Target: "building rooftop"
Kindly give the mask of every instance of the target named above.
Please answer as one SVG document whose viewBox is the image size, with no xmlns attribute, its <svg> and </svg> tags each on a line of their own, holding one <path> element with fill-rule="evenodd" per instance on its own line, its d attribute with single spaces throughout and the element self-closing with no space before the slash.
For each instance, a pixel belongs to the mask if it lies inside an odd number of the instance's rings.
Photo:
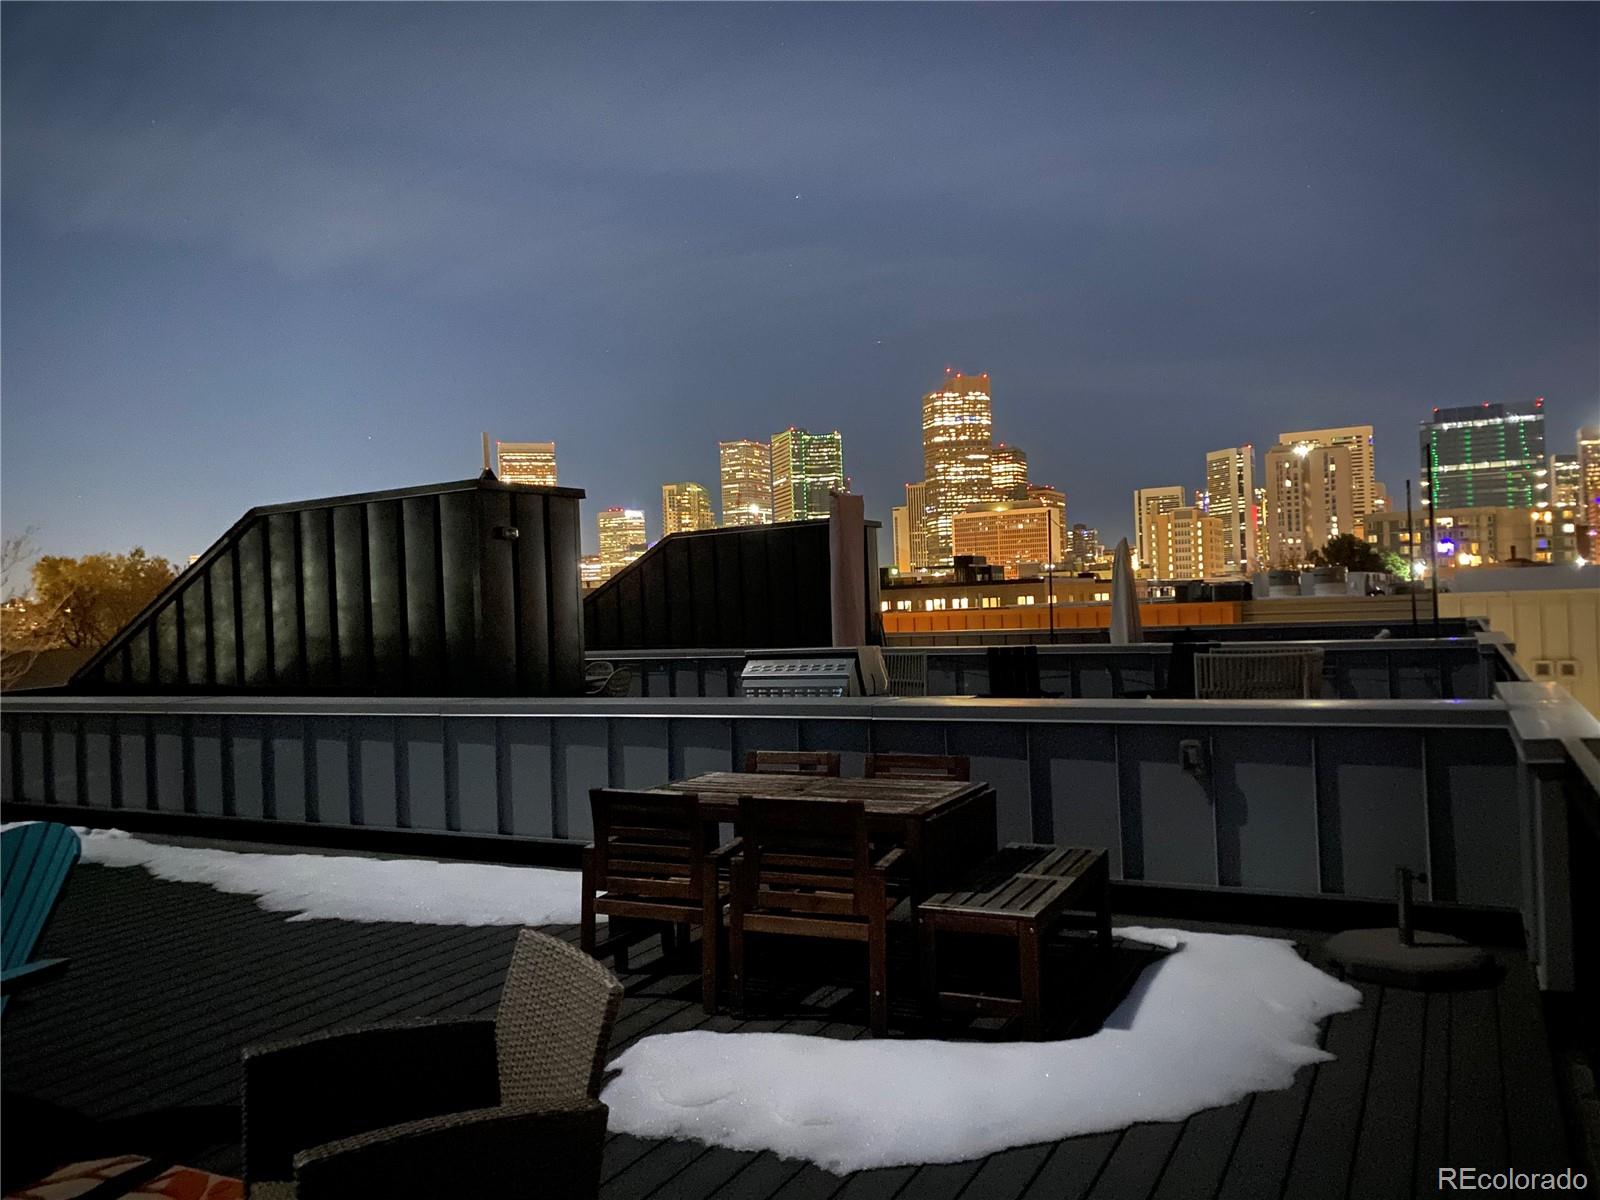
<svg viewBox="0 0 1600 1200">
<path fill-rule="evenodd" d="M 602 1193 L 609 1200 L 679 1197 L 899 1197 L 903 1200 L 1107 1197 L 1395 1196 L 1434 1193 L 1438 1165 L 1562 1169 L 1570 1161 L 1535 982 L 1521 953 L 1502 949 L 1503 978 L 1480 990 L 1432 994 L 1364 985 L 1362 1008 L 1329 1020 L 1322 1041 L 1336 1059 L 1300 1070 L 1288 1090 L 1260 1093 L 1187 1119 L 1014 1149 L 969 1162 L 876 1170 L 845 1177 L 774 1155 L 612 1134 L 606 1147 Z M 492 1014 L 515 932 L 509 927 L 471 928 L 290 920 L 201 885 L 159 882 L 140 869 L 82 865 L 75 870 L 40 953 L 71 958 L 69 971 L 16 1001 L 7 1013 L 5 1161 L 14 1172 L 29 1150 L 95 1151 L 91 1135 L 58 1110 L 100 1120 L 144 1116 L 144 1129 L 174 1139 L 180 1162 L 226 1173 L 238 1173 L 239 1051 L 248 1045 L 342 1025 L 412 1017 L 459 1017 Z M 773 1030 L 841 1038 L 863 1037 L 861 999 L 849 988 L 832 988 L 765 1007 L 761 1021 L 705 1016 L 698 1003 L 696 965 L 636 953 L 611 1053 L 648 1034 L 690 1029 Z M 1162 919 L 1166 924 L 1294 937 L 1315 962 L 1320 934 Z M 42 1114 L 12 1094 L 56 1106 Z M 547 930 L 576 942 L 575 926 Z"/>
</svg>

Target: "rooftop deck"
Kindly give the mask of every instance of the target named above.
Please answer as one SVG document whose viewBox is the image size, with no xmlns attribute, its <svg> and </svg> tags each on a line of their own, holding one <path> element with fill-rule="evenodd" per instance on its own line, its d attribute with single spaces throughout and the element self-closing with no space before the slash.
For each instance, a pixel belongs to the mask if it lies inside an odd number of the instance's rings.
<svg viewBox="0 0 1600 1200">
<path fill-rule="evenodd" d="M 1293 1087 L 1196 1114 L 1188 1120 L 1023 1147 L 970 1162 L 871 1171 L 844 1177 L 777 1156 L 612 1135 L 605 1158 L 603 1195 L 609 1199 L 898 1197 L 902 1200 L 1109 1197 L 1381 1197 L 1435 1194 L 1441 1164 L 1561 1170 L 1570 1160 L 1534 977 L 1520 952 L 1501 951 L 1504 976 L 1496 987 L 1443 995 L 1364 986 L 1364 1006 L 1327 1023 L 1324 1042 L 1338 1059 L 1300 1071 Z M 141 870 L 79 865 L 40 952 L 73 960 L 66 974 L 17 999 L 5 1017 L 5 1157 L 9 1174 L 30 1150 L 48 1151 L 13 1096 L 22 1095 L 99 1120 L 154 1114 L 151 1129 L 183 1128 L 189 1164 L 238 1173 L 239 1050 L 246 1045 L 341 1025 L 409 1017 L 487 1015 L 494 1010 L 513 930 L 289 920 L 203 886 L 158 882 Z M 848 989 L 822 989 L 798 1008 L 772 1006 L 759 1021 L 705 1016 L 698 1003 L 696 967 L 635 954 L 613 1052 L 648 1034 L 695 1028 L 787 1031 L 843 1038 L 864 1036 L 858 997 Z M 48 1122 L 82 1158 L 96 1151 L 90 1132 L 60 1119 Z M 1295 937 L 1315 961 L 1320 934 L 1225 927 Z M 163 1109 L 218 1107 L 161 1117 Z M 575 942 L 574 926 L 550 931 Z"/>
</svg>

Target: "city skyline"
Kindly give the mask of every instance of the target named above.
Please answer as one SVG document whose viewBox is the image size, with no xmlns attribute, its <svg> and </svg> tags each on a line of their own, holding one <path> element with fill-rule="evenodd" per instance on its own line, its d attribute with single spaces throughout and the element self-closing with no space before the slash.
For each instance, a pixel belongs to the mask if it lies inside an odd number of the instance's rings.
<svg viewBox="0 0 1600 1200">
<path fill-rule="evenodd" d="M 586 512 L 615 503 L 651 509 L 661 482 L 714 478 L 713 440 L 797 425 L 842 431 L 869 515 L 883 523 L 924 465 L 907 425 L 947 364 L 989 370 L 1006 440 L 1027 447 L 1030 473 L 1070 492 L 1074 516 L 1114 540 L 1128 530 L 1127 491 L 1149 481 L 1200 482 L 1198 449 L 1270 443 L 1277 430 L 1373 424 L 1380 479 L 1397 499 L 1413 464 L 1417 423 L 1433 408 L 1547 398 L 1549 447 L 1564 454 L 1600 404 L 1596 31 L 1591 9 L 1484 7 L 1045 8 L 624 10 L 551 6 L 464 10 L 7 6 L 4 12 L 3 522 L 7 535 L 37 525 L 40 545 L 64 555 L 142 545 L 180 561 L 254 505 L 470 476 L 480 470 L 476 431 L 559 442 L 562 482 L 587 490 Z M 920 63 L 954 43 L 997 89 L 928 95 Z"/>
</svg>

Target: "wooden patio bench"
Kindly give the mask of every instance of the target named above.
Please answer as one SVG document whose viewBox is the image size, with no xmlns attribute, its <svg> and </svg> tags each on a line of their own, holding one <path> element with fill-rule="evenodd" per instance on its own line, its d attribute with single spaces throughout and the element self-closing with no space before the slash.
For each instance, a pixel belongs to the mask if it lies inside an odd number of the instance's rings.
<svg viewBox="0 0 1600 1200">
<path fill-rule="evenodd" d="M 1104 849 L 1060 847 L 1051 845 L 1011 844 L 972 870 L 955 889 L 932 894 L 916 905 L 924 1002 L 929 1012 L 954 1011 L 1007 1015 L 1019 1018 L 1025 1036 L 1037 1040 L 1043 1036 L 1043 946 L 1069 911 L 1093 911 L 1101 952 L 1108 952 L 1111 944 L 1108 859 Z M 1011 939 L 1017 946 L 1019 994 L 1015 996 L 941 989 L 937 954 L 940 933 L 976 934 Z"/>
</svg>

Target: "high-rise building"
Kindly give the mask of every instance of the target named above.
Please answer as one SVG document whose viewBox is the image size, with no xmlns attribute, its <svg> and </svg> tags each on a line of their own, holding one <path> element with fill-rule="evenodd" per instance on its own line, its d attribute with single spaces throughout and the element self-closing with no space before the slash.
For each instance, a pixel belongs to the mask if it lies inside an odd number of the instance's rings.
<svg viewBox="0 0 1600 1200">
<path fill-rule="evenodd" d="M 1070 569 L 1078 571 L 1092 570 L 1105 556 L 1105 550 L 1100 543 L 1097 530 L 1082 523 L 1075 523 L 1067 533 L 1067 551 L 1066 560 Z"/>
<path fill-rule="evenodd" d="M 1431 514 L 1440 568 L 1469 567 L 1519 561 L 1562 563 L 1572 561 L 1577 556 L 1573 510 L 1478 506 L 1470 508 L 1442 509 Z M 1406 513 L 1397 511 L 1373 516 L 1366 539 L 1381 551 L 1393 552 L 1408 560 L 1430 562 L 1433 558 L 1428 549 L 1429 523 L 1419 519 L 1408 525 Z"/>
<path fill-rule="evenodd" d="M 501 483 L 528 484 L 553 487 L 557 485 L 557 472 L 554 442 L 506 442 L 496 441 L 497 475 Z"/>
<path fill-rule="evenodd" d="M 1206 513 L 1222 522 L 1224 534 L 1224 569 L 1213 569 L 1214 574 L 1248 575 L 1255 570 L 1256 554 L 1255 474 L 1253 446 L 1246 445 L 1209 452 L 1206 457 Z"/>
<path fill-rule="evenodd" d="M 1164 581 L 1200 580 L 1223 574 L 1227 570 L 1225 525 L 1220 518 L 1207 515 L 1197 506 L 1182 506 L 1160 512 L 1153 519 L 1150 530 L 1150 543 L 1153 555 L 1152 567 L 1154 578 Z"/>
<path fill-rule="evenodd" d="M 1278 434 L 1279 443 L 1288 446 L 1304 443 L 1314 446 L 1343 446 L 1349 451 L 1351 487 L 1352 525 L 1347 525 L 1341 532 L 1357 532 L 1368 514 L 1376 510 L 1377 495 L 1375 474 L 1373 426 L 1359 425 Z"/>
<path fill-rule="evenodd" d="M 891 508 L 891 523 L 894 567 L 900 574 L 909 574 L 912 570 L 910 524 L 910 513 L 908 505 L 898 505 Z"/>
<path fill-rule="evenodd" d="M 770 450 L 768 443 L 749 440 L 719 442 L 722 526 L 756 525 L 770 523 L 772 519 L 772 496 Z"/>
<path fill-rule="evenodd" d="M 662 535 L 710 529 L 715 525 L 709 495 L 702 485 L 691 482 L 665 483 L 662 488 L 663 523 Z"/>
<path fill-rule="evenodd" d="M 936 565 L 937 561 L 930 551 L 929 538 L 931 527 L 931 514 L 928 507 L 926 482 L 906 483 L 906 502 L 910 560 L 913 570 Z"/>
<path fill-rule="evenodd" d="M 1154 519 L 1160 514 L 1186 505 L 1186 490 L 1180 485 L 1136 489 L 1133 494 L 1133 511 L 1135 538 L 1134 551 L 1137 569 L 1147 569 L 1152 565 L 1153 555 L 1150 540 Z"/>
<path fill-rule="evenodd" d="M 990 470 L 993 495 L 998 500 L 1025 500 L 1028 496 L 1028 465 L 1026 453 L 1020 448 L 1001 443 L 992 447 L 990 455 Z"/>
<path fill-rule="evenodd" d="M 1303 441 L 1292 444 L 1281 443 L 1270 448 L 1265 457 L 1267 558 L 1271 567 L 1294 568 L 1310 563 L 1312 552 L 1320 550 L 1335 536 L 1355 532 L 1352 449 L 1349 444 L 1319 444 Z"/>
<path fill-rule="evenodd" d="M 1589 528 L 1594 531 L 1600 531 L 1600 429 L 1592 428 L 1579 429 L 1578 440 L 1578 452 L 1581 493 L 1579 500 Z"/>
<path fill-rule="evenodd" d="M 992 410 L 988 374 L 969 376 L 948 372 L 942 386 L 922 397 L 922 421 L 927 513 L 926 551 L 932 564 L 943 563 L 952 557 L 952 525 L 955 514 L 991 499 L 993 488 L 991 469 Z"/>
<path fill-rule="evenodd" d="M 599 536 L 599 558 L 604 577 L 608 578 L 643 554 L 647 547 L 645 517 L 642 510 L 611 507 L 600 511 L 597 516 Z"/>
<path fill-rule="evenodd" d="M 997 501 L 975 506 L 956 515 L 952 523 L 952 548 L 954 556 L 981 555 L 990 565 L 1003 565 L 1008 576 L 1017 577 L 1020 564 L 1050 564 L 1064 561 L 1066 552 L 1065 507 L 1038 499 L 1019 501 Z"/>
<path fill-rule="evenodd" d="M 824 434 L 812 434 L 794 426 L 771 437 L 772 520 L 785 521 L 827 518 L 830 512 L 829 497 L 831 492 L 847 490 L 842 461 L 842 437 L 837 431 Z"/>
<path fill-rule="evenodd" d="M 1549 505 L 1554 508 L 1575 508 L 1579 506 L 1583 492 L 1580 460 L 1577 454 L 1568 455 L 1552 454 L 1549 458 L 1548 491 Z"/>
<path fill-rule="evenodd" d="M 1543 398 L 1527 403 L 1434 409 L 1430 420 L 1420 426 L 1422 466 L 1421 490 L 1424 505 L 1440 508 L 1499 507 L 1531 508 L 1548 503 L 1548 491 Z"/>
</svg>

